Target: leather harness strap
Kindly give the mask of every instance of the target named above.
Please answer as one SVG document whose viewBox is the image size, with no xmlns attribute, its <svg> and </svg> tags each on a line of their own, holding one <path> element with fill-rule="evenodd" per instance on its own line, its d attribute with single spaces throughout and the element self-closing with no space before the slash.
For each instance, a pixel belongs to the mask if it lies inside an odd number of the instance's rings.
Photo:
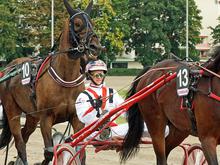
<svg viewBox="0 0 220 165">
<path fill-rule="evenodd" d="M 109 103 L 113 103 L 113 88 L 109 88 Z"/>
<path fill-rule="evenodd" d="M 220 101 L 220 96 L 215 95 L 214 93 L 210 92 L 208 96 L 209 97 L 214 99 L 218 101 Z"/>
<path fill-rule="evenodd" d="M 86 116 L 86 115 L 94 110 L 94 101 L 92 97 L 91 98 L 91 94 L 90 96 L 89 93 L 85 91 L 81 92 L 85 94 L 89 97 L 89 99 L 91 106 L 83 115 L 83 117 Z"/>
<path fill-rule="evenodd" d="M 67 88 L 70 88 L 78 86 L 81 84 L 85 81 L 85 76 L 86 75 L 82 74 L 76 79 L 72 81 L 65 81 L 58 76 L 58 75 L 52 67 L 49 67 L 48 70 L 49 75 L 53 78 L 52 79 L 60 85 Z"/>
<path fill-rule="evenodd" d="M 98 95 L 95 91 L 90 88 L 89 87 L 86 91 L 82 92 L 87 95 L 89 98 L 90 104 L 91 102 L 91 107 L 87 110 L 86 111 L 83 115 L 83 117 L 87 115 L 87 114 L 91 112 L 95 109 L 97 110 L 97 113 L 99 113 L 99 108 L 101 108 L 102 112 L 105 108 L 107 99 L 107 89 L 104 85 L 102 88 L 102 95 L 101 97 L 99 96 Z M 97 102 L 100 98 L 101 100 L 101 105 L 98 105 L 101 107 L 97 107 L 97 105 L 95 105 L 95 101 L 94 100 L 90 94 L 87 92 L 89 92 L 93 95 Z"/>
</svg>

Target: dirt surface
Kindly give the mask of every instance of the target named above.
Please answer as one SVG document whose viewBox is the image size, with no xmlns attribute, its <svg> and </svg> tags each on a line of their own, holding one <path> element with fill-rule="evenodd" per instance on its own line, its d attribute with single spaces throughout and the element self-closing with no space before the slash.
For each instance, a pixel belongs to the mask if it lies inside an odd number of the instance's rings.
<svg viewBox="0 0 220 165">
<path fill-rule="evenodd" d="M 88 145 L 87 152 L 87 165 L 118 165 L 120 164 L 119 159 L 119 154 L 114 151 L 115 150 L 106 151 L 102 151 L 98 153 L 95 153 L 94 148 L 95 147 L 89 146 Z M 30 165 L 41 162 L 42 159 L 43 161 L 43 141 L 41 135 L 39 127 L 31 136 L 27 145 L 27 149 L 28 159 Z M 135 158 L 131 159 L 132 160 L 127 161 L 126 165 L 146 165 L 155 164 L 155 158 L 153 150 L 152 145 L 148 144 L 146 145 L 141 145 L 140 151 Z M 169 160 L 169 164 L 178 165 L 176 164 L 181 164 L 184 154 L 183 150 L 179 147 L 172 151 L 170 155 Z M 14 145 L 10 148 L 9 153 L 8 160 L 11 161 L 15 161 L 16 153 L 16 151 Z M 186 139 L 185 143 L 189 143 L 191 144 L 198 143 L 197 138 L 191 137 L 190 137 Z M 64 132 L 66 125 L 65 123 L 57 125 L 55 127 L 57 131 Z M 4 164 L 5 154 L 5 153 L 2 149 L 0 152 L 0 160 L 0 164 Z"/>
<path fill-rule="evenodd" d="M 102 151 L 98 153 L 94 153 L 94 149 L 91 145 L 87 149 L 87 165 L 118 165 L 120 164 L 119 159 L 119 154 L 114 151 Z M 30 165 L 34 165 L 34 164 L 42 161 L 43 159 L 43 140 L 41 136 L 40 129 L 38 128 L 31 136 L 27 145 L 27 150 L 28 160 Z M 155 161 L 155 156 L 153 150 L 152 145 L 148 144 L 149 145 L 141 145 L 140 151 L 135 158 L 132 159 L 126 162 L 126 165 L 152 165 L 156 164 Z M 129 85 L 132 81 L 134 77 L 107 77 L 106 80 L 107 85 L 116 89 L 116 90 L 128 88 Z M 184 150 L 179 147 L 178 147 L 172 151 L 168 160 L 168 164 L 173 165 L 177 165 L 182 163 L 182 161 L 184 154 Z M 14 161 L 17 154 L 17 153 L 13 144 L 9 151 L 8 159 L 9 161 L 8 162 L 13 160 Z M 198 139 L 194 137 L 190 136 L 183 142 L 186 143 L 192 144 L 196 143 L 199 143 Z M 55 129 L 60 132 L 64 132 L 64 131 L 66 127 L 66 123 L 64 123 L 54 126 Z M 4 162 L 5 156 L 5 153 L 2 149 L 0 152 L 0 165 L 5 163 Z"/>
<path fill-rule="evenodd" d="M 89 146 L 87 148 L 87 165 L 120 165 L 119 158 L 119 154 L 112 150 L 95 153 L 94 148 L 95 147 Z M 27 149 L 28 159 L 30 165 L 33 165 L 42 161 L 43 159 L 43 141 L 41 136 L 40 129 L 37 129 L 31 136 L 29 141 L 27 145 Z M 148 144 L 147 145 L 143 144 L 140 149 L 140 150 L 136 157 L 126 162 L 126 165 L 152 165 L 156 164 L 155 161 L 155 156 L 154 154 L 152 145 Z M 183 159 L 184 153 L 183 149 L 180 147 L 178 147 L 172 151 L 169 158 L 168 163 L 170 165 L 179 165 L 181 164 Z M 16 153 L 16 151 L 14 145 L 9 150 L 8 162 L 11 161 L 15 161 Z M 186 143 L 193 144 L 198 143 L 198 142 L 197 138 L 190 136 L 183 142 Z M 55 127 L 57 131 L 64 132 L 66 125 L 65 123 L 57 125 Z M 4 164 L 5 154 L 5 153 L 2 149 L 0 152 L 0 164 Z"/>
</svg>

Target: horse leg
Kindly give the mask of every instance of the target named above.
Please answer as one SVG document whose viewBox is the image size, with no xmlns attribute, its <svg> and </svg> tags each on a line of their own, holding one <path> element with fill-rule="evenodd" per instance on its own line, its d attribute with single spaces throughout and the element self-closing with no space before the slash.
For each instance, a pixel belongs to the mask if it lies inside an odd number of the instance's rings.
<svg viewBox="0 0 220 165">
<path fill-rule="evenodd" d="M 204 154 L 207 161 L 209 165 L 217 165 L 218 163 L 216 151 L 217 142 L 215 138 L 213 137 L 206 137 L 201 139 L 200 139 Z"/>
<path fill-rule="evenodd" d="M 155 154 L 156 154 L 157 164 L 164 165 L 168 164 L 167 163 L 167 162 L 165 154 L 165 143 L 164 136 L 158 135 L 150 133 L 152 138 L 152 142 Z M 157 129 L 156 126 L 155 129 Z"/>
<path fill-rule="evenodd" d="M 21 159 L 24 164 L 25 165 L 27 165 L 28 164 L 27 159 L 26 149 L 26 145 L 22 137 L 21 130 L 20 120 L 20 116 L 22 111 L 21 110 L 18 106 L 14 101 L 12 96 L 10 94 L 7 98 L 7 101 L 5 105 L 4 103 L 4 107 L 6 111 L 7 117 L 9 122 L 9 126 L 12 134 L 14 138 L 15 144 L 16 150 L 17 148 L 18 155 Z"/>
<path fill-rule="evenodd" d="M 83 123 L 79 121 L 78 117 L 75 115 L 72 117 L 72 120 L 70 122 L 73 128 L 74 132 L 75 133 L 82 129 L 84 126 L 84 124 Z"/>
<path fill-rule="evenodd" d="M 167 163 L 165 152 L 165 133 L 166 121 L 164 117 L 162 116 L 158 117 L 161 119 L 159 120 L 155 120 L 155 118 L 151 118 L 150 120 L 150 116 L 146 115 L 143 115 L 143 117 L 148 116 L 148 117 L 147 121 L 146 119 L 144 120 L 148 122 L 146 124 L 148 128 L 148 132 L 149 131 L 151 137 L 154 150 L 155 154 L 156 154 L 157 164 L 164 165 L 168 164 Z M 141 112 L 144 112 L 144 107 L 143 109 L 142 107 L 143 111 Z M 154 116 L 155 117 L 153 114 L 152 117 Z"/>
<path fill-rule="evenodd" d="M 72 126 L 74 130 L 74 133 L 78 132 L 80 130 L 84 127 L 84 124 L 83 123 L 79 121 L 78 117 L 76 115 L 74 116 L 73 117 L 71 123 Z M 85 165 L 86 163 L 86 151 L 82 153 L 80 153 L 80 157 L 79 155 L 81 161 L 81 165 Z M 81 146 L 77 146 L 76 148 L 76 152 L 80 150 L 81 148 Z"/>
<path fill-rule="evenodd" d="M 44 150 L 44 155 L 45 159 L 42 164 L 47 164 L 52 160 L 53 156 L 53 146 L 52 135 L 51 135 L 52 133 L 51 128 L 52 130 L 52 126 L 53 120 L 52 115 L 50 116 L 45 116 L 41 118 L 40 123 L 41 132 L 44 140 L 45 149 Z"/>
<path fill-rule="evenodd" d="M 29 115 L 26 115 L 26 121 L 24 126 L 21 131 L 22 132 L 22 136 L 25 143 L 27 143 L 28 140 L 30 136 L 35 130 L 37 126 L 39 119 L 40 118 L 36 118 Z"/>
<path fill-rule="evenodd" d="M 169 153 L 182 142 L 188 135 L 188 133 L 182 132 L 175 128 L 173 125 L 169 125 L 169 134 L 166 138 L 165 141 L 166 157 L 168 158 Z"/>
</svg>

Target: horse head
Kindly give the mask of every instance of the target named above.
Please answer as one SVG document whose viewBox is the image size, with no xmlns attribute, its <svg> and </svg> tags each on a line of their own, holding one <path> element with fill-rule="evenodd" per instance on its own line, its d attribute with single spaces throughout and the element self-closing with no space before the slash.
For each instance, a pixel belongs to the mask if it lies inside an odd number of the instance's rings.
<svg viewBox="0 0 220 165">
<path fill-rule="evenodd" d="M 73 59 L 81 57 L 80 58 L 83 60 L 87 62 L 89 60 L 96 60 L 99 54 L 102 49 L 99 39 L 95 33 L 93 29 L 93 28 L 90 16 L 89 16 L 93 5 L 93 1 L 91 1 L 85 10 L 86 11 L 83 11 L 79 9 L 73 9 L 70 5 L 67 0 L 64 0 L 64 3 L 67 10 L 70 16 L 69 28 L 70 34 L 70 40 L 72 47 L 69 51 L 68 56 Z"/>
<path fill-rule="evenodd" d="M 209 57 L 211 57 L 207 62 L 203 64 L 203 66 L 212 71 L 216 73 L 219 71 L 220 71 L 220 45 L 215 45 L 211 50 L 210 48 L 209 55 L 208 53 Z M 205 75 L 210 75 L 210 74 L 205 72 Z"/>
</svg>

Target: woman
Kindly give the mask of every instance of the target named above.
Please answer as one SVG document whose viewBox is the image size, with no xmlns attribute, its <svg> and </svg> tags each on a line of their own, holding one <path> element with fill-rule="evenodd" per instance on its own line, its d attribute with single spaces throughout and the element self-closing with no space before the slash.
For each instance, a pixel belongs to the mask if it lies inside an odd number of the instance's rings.
<svg viewBox="0 0 220 165">
<path fill-rule="evenodd" d="M 79 120 L 85 124 L 85 126 L 89 125 L 90 124 L 94 121 L 98 119 L 104 114 L 115 108 L 121 104 L 124 101 L 117 92 L 117 91 L 113 89 L 106 86 L 104 82 L 107 71 L 107 67 L 105 63 L 101 60 L 95 60 L 97 61 L 92 61 L 87 64 L 86 67 L 86 72 L 87 76 L 90 81 L 90 83 L 86 90 L 79 95 L 76 101 L 76 110 Z M 100 135 L 96 137 L 96 140 L 106 140 L 112 138 L 119 138 L 117 137 L 123 138 L 126 134 L 128 129 L 128 125 L 127 123 L 118 125 L 116 123 L 112 123 L 109 128 L 105 129 Z M 145 136 L 151 137 L 150 136 L 146 126 L 145 124 L 144 135 Z M 97 130 L 88 137 L 89 138 L 93 137 L 97 132 L 99 130 Z M 166 135 L 167 137 L 169 131 L 168 126 L 166 129 Z"/>
</svg>

